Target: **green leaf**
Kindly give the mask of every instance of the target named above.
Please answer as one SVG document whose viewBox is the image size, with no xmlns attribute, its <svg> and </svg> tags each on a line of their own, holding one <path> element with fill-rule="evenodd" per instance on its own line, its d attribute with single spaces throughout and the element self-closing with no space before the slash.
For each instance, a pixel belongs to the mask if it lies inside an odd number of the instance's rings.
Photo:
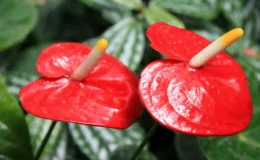
<svg viewBox="0 0 260 160">
<path fill-rule="evenodd" d="M 134 152 L 137 148 L 137 146 L 133 145 L 125 145 L 127 146 L 122 146 L 116 149 L 112 154 L 110 158 L 110 160 L 130 160 L 132 156 L 134 153 Z M 146 150 L 144 151 L 142 151 L 139 156 L 138 156 L 136 160 L 157 160 L 157 158 L 150 152 Z"/>
<path fill-rule="evenodd" d="M 121 20 L 125 18 L 130 16 L 131 14 L 129 10 L 120 8 L 121 9 L 107 10 L 109 9 L 105 10 L 102 10 L 102 14 L 105 19 L 113 23 L 119 22 Z"/>
<path fill-rule="evenodd" d="M 131 14 L 129 9 L 128 9 L 121 4 L 120 5 L 120 1 L 118 3 L 117 0 L 79 0 L 83 3 L 88 6 L 93 7 L 100 10 L 104 18 L 113 23 L 117 22 L 130 15 Z M 125 4 L 130 3 L 130 1 L 126 1 L 128 2 L 121 2 Z"/>
<path fill-rule="evenodd" d="M 38 7 L 39 13 L 39 18 L 38 22 L 39 22 L 33 32 L 34 37 L 37 39 L 37 42 L 43 42 L 50 41 L 57 37 L 59 32 L 60 27 L 62 27 L 62 23 L 64 20 L 63 18 L 64 10 L 62 7 L 65 1 L 63 0 L 46 0 L 45 4 L 41 6 Z"/>
<path fill-rule="evenodd" d="M 243 23 L 243 26 L 245 34 L 245 36 L 249 39 L 253 40 L 257 40 L 260 39 L 260 12 L 259 10 L 255 10 L 249 15 L 249 19 L 248 17 Z"/>
<path fill-rule="evenodd" d="M 242 27 L 245 31 L 245 37 L 251 40 L 258 40 L 260 37 L 260 12 L 259 10 L 260 4 L 258 1 L 252 0 L 246 0 L 248 1 L 242 0 L 235 1 L 231 0 L 224 0 L 226 1 L 222 1 L 221 5 L 220 5 L 223 11 L 224 15 L 233 25 L 233 27 Z"/>
<path fill-rule="evenodd" d="M 183 22 L 173 15 L 167 11 L 158 7 L 155 5 L 150 5 L 150 6 L 144 9 L 144 14 L 145 18 L 148 23 L 149 24 L 153 24 L 159 21 L 163 21 L 164 22 L 172 25 L 175 26 L 182 28 L 184 28 L 184 26 Z"/>
<path fill-rule="evenodd" d="M 97 9 L 102 9 L 115 10 L 113 9 L 118 8 L 118 4 L 113 1 L 115 0 L 78 0 L 80 1 L 84 4 L 88 6 L 93 7 Z"/>
<path fill-rule="evenodd" d="M 259 138 L 260 128 L 259 124 L 260 120 L 260 103 L 259 99 L 260 83 L 260 63 L 259 59 L 248 58 L 244 56 L 237 59 L 244 68 L 248 76 L 249 83 L 250 89 L 252 95 L 254 106 L 254 113 L 253 118 L 248 128 L 242 132 L 238 134 L 233 136 L 223 137 L 199 138 L 202 147 L 208 159 L 221 160 L 225 159 L 250 160 L 254 160 L 260 158 L 260 151 L 259 153 L 260 145 L 260 136 Z"/>
<path fill-rule="evenodd" d="M 129 0 L 131 1 L 127 0 L 111 0 L 113 1 L 123 6 L 124 6 L 129 9 L 140 9 L 142 6 L 142 1 L 140 0 Z"/>
<path fill-rule="evenodd" d="M 192 17 L 201 19 L 210 20 L 216 17 L 218 13 L 218 0 L 157 0 L 153 3 L 156 5 L 163 8 L 169 9 L 174 12 Z"/>
<path fill-rule="evenodd" d="M 1 0 L 0 3 L 0 20 L 1 18 L 0 27 L 0 32 L 1 30 L 0 39 L 0 50 L 3 50 L 21 41 L 28 35 L 35 25 L 36 24 L 37 14 L 36 9 L 33 5 L 29 0 Z"/>
<path fill-rule="evenodd" d="M 32 154 L 32 150 L 29 137 L 28 127 L 27 127 L 23 112 L 15 99 L 9 94 L 2 78 L 1 76 L 0 78 L 0 145 L 0 159 L 7 160 L 32 160 L 33 158 Z"/>
<path fill-rule="evenodd" d="M 189 135 L 181 134 L 177 134 L 176 137 L 176 144 L 175 142 L 177 152 L 180 159 L 181 160 L 206 160 L 206 158 L 203 153 L 201 149 L 200 148 L 197 137 Z"/>
<path fill-rule="evenodd" d="M 20 53 L 18 58 L 16 59 L 14 64 L 11 66 L 10 70 L 16 71 L 18 72 L 22 72 L 30 74 L 39 75 L 37 71 L 36 70 L 36 63 L 38 56 L 42 50 L 51 44 L 52 43 L 48 42 L 46 43 L 40 44 L 29 48 L 25 50 L 21 53 Z"/>
<path fill-rule="evenodd" d="M 109 43 L 109 45 L 106 51 L 107 52 L 114 56 L 118 58 L 127 66 L 132 70 L 135 71 L 139 66 L 141 62 L 144 53 L 144 49 L 145 41 L 142 25 L 141 23 L 132 18 L 128 17 L 106 30 L 100 37 L 103 37 L 107 39 Z"/>
<path fill-rule="evenodd" d="M 58 122 L 53 130 L 51 135 L 45 147 L 41 156 L 41 160 L 58 159 L 65 159 L 66 155 L 67 143 L 68 136 L 67 138 L 67 131 L 64 124 Z M 36 116 L 31 115 L 27 115 L 26 118 L 27 123 L 28 123 L 32 146 L 33 146 L 33 150 L 34 154 L 36 153 L 40 146 L 42 141 L 44 138 L 52 122 L 51 120 L 47 120 L 35 117 Z"/>
<path fill-rule="evenodd" d="M 12 63 L 13 58 L 14 59 L 17 52 L 18 48 L 19 47 L 16 46 L 12 47 L 8 49 L 7 49 L 4 51 L 0 52 L 0 73 L 6 72 Z"/>
<path fill-rule="evenodd" d="M 20 88 L 21 88 L 31 82 L 38 78 L 37 76 L 25 73 L 19 72 L 7 72 L 9 73 L 5 75 L 5 79 L 6 83 L 9 93 L 10 93 L 17 98 L 18 98 L 20 90 Z"/>
<path fill-rule="evenodd" d="M 143 138 L 144 133 L 140 126 L 138 124 L 134 124 L 127 129 L 125 130 L 108 129 L 108 128 L 95 127 L 73 124 L 69 124 L 69 129 L 74 141 L 82 152 L 83 153 L 91 159 L 95 160 L 100 159 L 104 160 L 108 160 L 110 155 L 115 151 L 118 147 L 128 145 L 139 145 Z"/>
<path fill-rule="evenodd" d="M 243 7 L 244 9 L 243 1 L 245 0 L 222 0 L 220 4 L 220 6 L 223 12 L 225 17 L 234 25 L 238 27 L 239 25 L 241 28 L 243 21 L 244 16 Z"/>
</svg>

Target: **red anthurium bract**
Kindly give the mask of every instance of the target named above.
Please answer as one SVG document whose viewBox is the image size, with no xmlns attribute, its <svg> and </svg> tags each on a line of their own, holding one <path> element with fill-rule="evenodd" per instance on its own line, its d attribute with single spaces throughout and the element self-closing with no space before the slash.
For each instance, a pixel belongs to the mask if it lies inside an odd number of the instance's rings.
<svg viewBox="0 0 260 160">
<path fill-rule="evenodd" d="M 44 77 L 42 77 L 22 88 L 20 92 L 20 98 L 24 109 L 28 112 L 39 117 L 54 120 L 68 122 L 73 122 L 82 124 L 99 126 L 122 129 L 129 127 L 141 114 L 143 110 L 137 93 L 138 77 L 125 66 L 117 59 L 110 55 L 105 53 L 99 62 L 87 77 L 81 81 L 72 80 L 70 77 L 80 64 L 85 60 L 92 48 L 86 45 L 75 43 L 58 43 L 50 46 L 42 51 L 38 58 L 36 69 Z"/>
<path fill-rule="evenodd" d="M 151 47 L 164 55 L 168 56 L 171 59 L 159 60 L 151 63 L 142 71 L 139 86 L 139 93 L 142 101 L 149 113 L 162 125 L 172 130 L 188 134 L 205 136 L 222 135 L 230 135 L 243 131 L 248 125 L 252 117 L 253 107 L 247 80 L 246 76 L 241 67 L 230 56 L 223 52 L 214 57 L 210 60 L 201 68 L 190 68 L 189 63 L 190 59 L 204 48 L 212 42 L 190 31 L 172 26 L 162 22 L 159 22 L 148 27 L 147 35 L 151 42 Z"/>
</svg>

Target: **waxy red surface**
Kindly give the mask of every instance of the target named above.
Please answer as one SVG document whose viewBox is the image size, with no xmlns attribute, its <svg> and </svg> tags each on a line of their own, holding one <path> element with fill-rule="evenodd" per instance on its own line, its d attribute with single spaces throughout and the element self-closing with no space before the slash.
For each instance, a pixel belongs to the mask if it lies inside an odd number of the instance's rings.
<svg viewBox="0 0 260 160">
<path fill-rule="evenodd" d="M 41 52 L 38 58 L 36 69 L 43 77 L 29 84 L 21 89 L 20 94 L 22 105 L 26 111 L 36 116 L 43 118 L 60 121 L 80 123 L 80 124 L 93 125 L 121 129 L 129 127 L 141 114 L 143 109 L 140 103 L 139 98 L 137 93 L 138 77 L 125 66 L 120 61 L 114 57 L 105 53 L 100 61 L 89 75 L 82 81 L 76 81 L 71 79 L 70 77 L 80 64 L 85 60 L 92 48 L 86 45 L 75 43 L 58 43 L 50 46 Z"/>
<path fill-rule="evenodd" d="M 238 64 L 230 56 L 223 52 L 220 53 L 209 61 L 201 68 L 191 68 L 188 63 L 191 58 L 208 45 L 210 41 L 190 31 L 171 26 L 162 22 L 158 22 L 148 28 L 147 35 L 151 42 L 151 46 L 160 53 L 169 57 L 169 59 L 155 61 L 150 64 L 142 71 L 139 86 L 139 93 L 142 101 L 149 113 L 162 125 L 172 130 L 188 134 L 205 136 L 222 135 L 230 135 L 243 131 L 248 125 L 252 117 L 253 107 L 247 80 L 246 75 Z"/>
</svg>

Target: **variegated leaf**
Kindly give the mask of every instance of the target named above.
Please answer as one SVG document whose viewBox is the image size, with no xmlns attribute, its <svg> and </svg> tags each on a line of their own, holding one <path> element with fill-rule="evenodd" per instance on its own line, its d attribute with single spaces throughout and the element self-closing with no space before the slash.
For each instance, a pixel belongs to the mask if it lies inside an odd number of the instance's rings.
<svg viewBox="0 0 260 160">
<path fill-rule="evenodd" d="M 3 160 L 33 160 L 32 149 L 30 142 L 28 129 L 23 112 L 16 100 L 9 94 L 6 87 L 3 79 L 1 75 L 0 78 L 0 159 Z"/>
<path fill-rule="evenodd" d="M 35 80 L 36 78 L 37 80 L 37 76 L 25 73 L 19 72 L 7 72 L 9 73 L 5 75 L 5 79 L 9 93 L 11 93 L 13 96 L 18 97 L 19 95 L 20 88 Z"/>
<path fill-rule="evenodd" d="M 10 69 L 11 71 L 22 72 L 30 74 L 39 75 L 37 71 L 36 70 L 36 62 L 39 55 L 42 50 L 48 46 L 51 45 L 51 42 L 45 42 L 26 49 L 23 52 L 19 53 L 19 59 L 18 57 L 15 61 L 15 65 L 10 66 Z"/>
<path fill-rule="evenodd" d="M 118 147 L 128 145 L 139 145 L 143 138 L 144 133 L 140 126 L 137 124 L 133 124 L 132 126 L 125 130 L 120 130 L 112 129 L 97 127 L 88 126 L 73 124 L 69 124 L 69 129 L 74 141 L 78 146 L 81 151 L 92 160 L 108 160 L 110 156 Z"/>
<path fill-rule="evenodd" d="M 212 19 L 216 17 L 218 13 L 218 5 L 219 1 L 217 0 L 157 0 L 153 3 L 156 5 L 160 7 L 168 9 L 174 12 L 192 17 L 197 18 L 208 20 Z"/>
<path fill-rule="evenodd" d="M 58 122 L 53 130 L 51 135 L 43 151 L 43 155 L 42 153 L 41 158 L 43 160 L 61 160 L 65 159 L 66 155 L 67 143 L 67 133 L 66 128 L 64 124 Z M 29 127 L 30 137 L 31 135 L 31 141 L 33 148 L 34 155 L 36 153 L 40 146 L 42 141 L 47 133 L 49 128 L 51 125 L 52 121 L 39 118 L 36 117 L 32 115 L 27 115 L 26 118 L 27 123 Z"/>
<path fill-rule="evenodd" d="M 145 41 L 142 25 L 139 22 L 132 18 L 128 17 L 119 22 L 105 31 L 100 37 L 103 37 L 107 39 L 109 43 L 109 45 L 106 51 L 107 52 L 114 56 L 118 58 L 127 66 L 132 70 L 134 71 L 137 69 L 141 62 L 142 56 L 143 58 Z M 88 44 L 88 41 L 84 42 Z M 92 38 L 92 43 L 94 42 Z"/>
<path fill-rule="evenodd" d="M 113 23 L 114 23 L 129 15 L 130 15 L 130 10 L 123 6 L 123 5 L 116 2 L 115 1 L 117 0 L 79 0 L 83 3 L 88 6 L 98 9 L 100 9 L 104 18 Z"/>
<path fill-rule="evenodd" d="M 148 24 L 152 24 L 158 22 L 158 21 L 162 21 L 171 25 L 176 26 L 182 28 L 184 28 L 184 26 L 183 22 L 176 17 L 174 15 L 167 11 L 155 5 L 150 5 L 150 6 L 144 9 L 144 14 L 145 18 L 148 23 Z"/>
</svg>

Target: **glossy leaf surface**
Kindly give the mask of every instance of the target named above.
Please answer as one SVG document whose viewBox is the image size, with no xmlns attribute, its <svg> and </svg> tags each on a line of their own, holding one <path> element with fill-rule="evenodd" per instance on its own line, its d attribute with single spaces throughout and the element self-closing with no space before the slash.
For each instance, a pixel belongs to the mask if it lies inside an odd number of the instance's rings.
<svg viewBox="0 0 260 160">
<path fill-rule="evenodd" d="M 121 147 L 127 145 L 133 145 L 137 146 L 142 140 L 144 135 L 144 131 L 142 130 L 138 124 L 134 124 L 127 129 L 125 130 L 119 130 L 96 127 L 93 127 L 74 124 L 69 124 L 69 129 L 74 141 L 82 152 L 83 153 L 91 159 L 95 160 L 97 159 L 108 160 L 109 158 L 115 150 L 119 147 Z"/>
<path fill-rule="evenodd" d="M 33 5 L 29 0 L 1 0 L 0 3 L 0 17 L 1 21 L 0 28 L 1 33 L 0 36 L 0 50 L 3 50 L 21 41 L 26 37 L 36 24 L 37 16 L 36 8 Z"/>
<path fill-rule="evenodd" d="M 0 111 L 1 109 L 0 116 L 0 159 L 7 160 L 31 160 L 33 159 L 32 150 L 29 137 L 28 127 L 27 127 L 23 112 L 20 107 L 16 100 L 9 94 L 2 78 L 1 76 L 0 78 Z"/>
<path fill-rule="evenodd" d="M 44 76 L 22 88 L 20 94 L 20 98 L 24 109 L 30 113 L 39 117 L 44 118 L 61 121 L 116 128 L 126 128 L 134 122 L 139 117 L 142 112 L 142 106 L 140 105 L 139 98 L 137 94 L 138 77 L 112 55 L 104 54 L 100 61 L 96 66 L 89 74 L 86 79 L 79 82 L 69 78 L 77 68 L 85 59 L 91 50 L 92 48 L 86 45 L 75 43 L 59 43 L 50 46 L 41 52 L 37 62 L 36 68 L 40 74 Z"/>
<path fill-rule="evenodd" d="M 142 101 L 149 113 L 161 124 L 170 129 L 184 133 L 207 136 L 218 135 L 228 135 L 240 132 L 248 126 L 252 116 L 253 107 L 246 76 L 239 64 L 224 52 L 220 53 L 209 61 L 203 67 L 195 69 L 188 66 L 188 60 L 210 43 L 210 42 L 202 37 L 190 31 L 171 26 L 161 22 L 149 27 L 147 35 L 151 42 L 151 46 L 158 51 L 172 59 L 164 60 L 158 60 L 148 65 L 142 72 L 139 84 L 139 93 Z"/>
</svg>

